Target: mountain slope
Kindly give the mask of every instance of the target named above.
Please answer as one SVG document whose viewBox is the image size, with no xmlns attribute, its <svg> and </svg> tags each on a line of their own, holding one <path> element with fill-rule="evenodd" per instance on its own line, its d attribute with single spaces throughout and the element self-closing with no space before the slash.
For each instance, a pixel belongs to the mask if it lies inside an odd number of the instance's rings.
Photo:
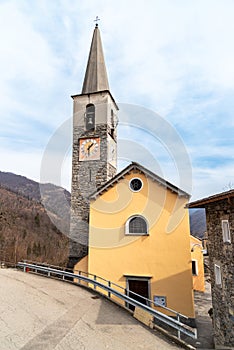
<svg viewBox="0 0 234 350">
<path fill-rule="evenodd" d="M 192 235 L 201 239 L 204 238 L 204 233 L 205 233 L 207 229 L 206 226 L 206 222 L 205 209 L 201 209 L 189 209 L 190 227 L 190 231 Z"/>
<path fill-rule="evenodd" d="M 63 188 L 50 184 L 40 184 L 23 176 L 13 174 L 13 173 L 0 172 L 0 260 L 2 260 L 14 262 L 23 259 L 42 261 L 55 264 L 65 264 L 68 254 L 68 241 L 70 214 L 70 193 Z"/>
<path fill-rule="evenodd" d="M 45 191 L 52 194 L 51 197 L 56 195 L 56 193 L 63 192 L 69 204 L 70 202 L 70 192 L 63 188 L 49 183 L 45 184 L 41 184 L 26 177 L 8 172 L 0 172 L 0 184 L 1 186 L 26 197 L 41 202 L 41 193 Z"/>
<path fill-rule="evenodd" d="M 15 174 L 7 172 L 0 172 L 0 186 L 27 198 L 42 204 L 45 208 L 53 223 L 64 233 L 68 235 L 69 234 L 70 212 L 70 193 L 63 188 L 49 183 L 45 184 L 40 184 L 37 182 L 20 175 Z"/>
</svg>

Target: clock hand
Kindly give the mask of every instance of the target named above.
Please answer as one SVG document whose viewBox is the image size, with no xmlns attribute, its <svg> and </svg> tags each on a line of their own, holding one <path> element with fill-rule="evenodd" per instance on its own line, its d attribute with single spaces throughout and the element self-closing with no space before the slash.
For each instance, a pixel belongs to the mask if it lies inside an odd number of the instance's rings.
<svg viewBox="0 0 234 350">
<path fill-rule="evenodd" d="M 88 155 L 90 152 L 90 150 L 93 145 L 93 143 L 92 143 L 87 147 Z"/>
</svg>

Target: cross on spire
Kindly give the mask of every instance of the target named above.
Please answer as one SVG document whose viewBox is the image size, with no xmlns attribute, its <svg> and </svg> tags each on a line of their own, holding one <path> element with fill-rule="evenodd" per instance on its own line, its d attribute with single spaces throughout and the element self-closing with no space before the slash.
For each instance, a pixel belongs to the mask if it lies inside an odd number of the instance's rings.
<svg viewBox="0 0 234 350">
<path fill-rule="evenodd" d="M 96 15 L 96 19 L 93 21 L 96 22 L 96 27 L 98 27 L 98 21 L 101 19 L 97 16 Z"/>
</svg>

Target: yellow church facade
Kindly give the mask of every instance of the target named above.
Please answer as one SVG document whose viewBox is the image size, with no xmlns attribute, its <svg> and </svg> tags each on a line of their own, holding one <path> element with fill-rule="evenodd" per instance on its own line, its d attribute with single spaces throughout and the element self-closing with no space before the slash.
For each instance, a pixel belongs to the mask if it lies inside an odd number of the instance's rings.
<svg viewBox="0 0 234 350">
<path fill-rule="evenodd" d="M 162 179 L 147 169 L 136 163 L 132 163 L 90 197 L 89 238 L 88 256 L 75 265 L 75 270 L 83 270 L 111 281 L 121 286 L 167 307 L 183 314 L 190 318 L 194 319 L 192 267 L 188 212 L 185 208 L 189 198 L 188 194 Z"/>
</svg>

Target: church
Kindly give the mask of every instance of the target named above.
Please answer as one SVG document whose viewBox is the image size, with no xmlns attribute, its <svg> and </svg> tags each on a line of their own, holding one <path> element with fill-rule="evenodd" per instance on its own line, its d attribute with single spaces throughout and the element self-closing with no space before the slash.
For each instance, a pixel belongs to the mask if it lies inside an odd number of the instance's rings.
<svg viewBox="0 0 234 350">
<path fill-rule="evenodd" d="M 190 319 L 194 319 L 192 267 L 188 210 L 185 208 L 189 199 L 189 194 L 137 163 L 133 162 L 117 174 L 117 142 L 118 106 L 110 91 L 99 29 L 97 23 L 94 31 L 84 80 L 81 94 L 73 96 L 73 141 L 70 245 L 69 268 L 94 274 L 154 301 L 159 305 L 165 306 L 185 315 Z"/>
</svg>

